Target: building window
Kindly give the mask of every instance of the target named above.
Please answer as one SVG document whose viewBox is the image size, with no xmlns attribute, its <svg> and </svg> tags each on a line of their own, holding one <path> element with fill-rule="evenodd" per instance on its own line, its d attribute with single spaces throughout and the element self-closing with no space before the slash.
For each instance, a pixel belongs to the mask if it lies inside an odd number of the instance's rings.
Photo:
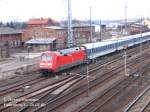
<svg viewBox="0 0 150 112">
<path fill-rule="evenodd" d="M 18 40 L 17 43 L 18 46 L 20 46 L 20 40 Z"/>
<path fill-rule="evenodd" d="M 19 46 L 17 44 L 17 40 L 15 40 L 15 47 Z"/>
<path fill-rule="evenodd" d="M 9 45 L 11 49 L 13 46 L 13 41 L 10 41 Z"/>
</svg>

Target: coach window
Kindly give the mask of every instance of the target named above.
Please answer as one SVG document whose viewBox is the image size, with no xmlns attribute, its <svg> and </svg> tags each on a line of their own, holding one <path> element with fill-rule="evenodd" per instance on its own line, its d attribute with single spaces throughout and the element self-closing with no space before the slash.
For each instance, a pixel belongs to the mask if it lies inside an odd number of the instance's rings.
<svg viewBox="0 0 150 112">
<path fill-rule="evenodd" d="M 88 48 L 87 53 L 90 54 L 90 50 Z"/>
<path fill-rule="evenodd" d="M 97 50 L 98 52 L 100 49 L 100 47 L 98 47 Z"/>
<path fill-rule="evenodd" d="M 109 46 L 109 49 L 111 49 L 112 45 L 111 43 Z"/>
<path fill-rule="evenodd" d="M 106 45 L 106 50 L 110 48 L 110 45 Z"/>
<path fill-rule="evenodd" d="M 91 54 L 93 50 L 94 49 L 91 49 Z"/>
<path fill-rule="evenodd" d="M 103 46 L 103 49 L 106 50 L 107 46 Z"/>
<path fill-rule="evenodd" d="M 99 51 L 101 51 L 101 47 L 99 47 Z"/>
<path fill-rule="evenodd" d="M 110 45 L 110 49 L 113 47 L 111 43 Z"/>
<path fill-rule="evenodd" d="M 110 49 L 111 48 L 111 44 L 110 46 L 109 44 L 107 49 Z"/>
</svg>

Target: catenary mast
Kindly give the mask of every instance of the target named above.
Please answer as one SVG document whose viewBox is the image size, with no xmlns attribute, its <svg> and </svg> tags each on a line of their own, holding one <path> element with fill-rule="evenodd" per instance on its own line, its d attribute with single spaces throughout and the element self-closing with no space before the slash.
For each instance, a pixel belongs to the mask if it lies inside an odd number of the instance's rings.
<svg viewBox="0 0 150 112">
<path fill-rule="evenodd" d="M 74 44 L 73 39 L 72 26 L 72 18 L 71 5 L 71 0 L 68 0 L 68 34 L 67 43 L 67 47 L 72 47 Z"/>
</svg>

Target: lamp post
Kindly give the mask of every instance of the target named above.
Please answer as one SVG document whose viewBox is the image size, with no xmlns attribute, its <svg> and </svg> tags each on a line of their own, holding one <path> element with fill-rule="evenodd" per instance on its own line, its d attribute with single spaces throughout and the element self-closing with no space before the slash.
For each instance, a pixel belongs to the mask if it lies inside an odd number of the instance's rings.
<svg viewBox="0 0 150 112">
<path fill-rule="evenodd" d="M 89 96 L 89 92 L 90 92 L 89 90 L 90 86 L 89 88 L 90 84 L 89 86 L 90 81 L 89 78 L 93 78 L 89 76 L 89 68 L 88 63 L 89 65 L 89 60 L 86 60 L 86 65 L 87 63 L 86 70 L 86 75 L 85 75 L 87 82 L 87 96 Z"/>
<path fill-rule="evenodd" d="M 89 96 L 89 72 L 88 61 L 87 63 L 87 72 L 86 76 L 87 80 L 87 88 L 88 86 L 87 96 Z"/>
</svg>

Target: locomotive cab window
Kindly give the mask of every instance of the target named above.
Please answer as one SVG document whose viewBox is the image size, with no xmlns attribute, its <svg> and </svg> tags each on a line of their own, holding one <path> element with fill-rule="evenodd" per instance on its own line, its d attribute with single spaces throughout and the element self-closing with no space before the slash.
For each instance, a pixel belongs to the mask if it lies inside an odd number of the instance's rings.
<svg viewBox="0 0 150 112">
<path fill-rule="evenodd" d="M 51 61 L 52 60 L 52 56 L 48 55 L 42 55 L 41 58 L 43 61 Z"/>
</svg>

